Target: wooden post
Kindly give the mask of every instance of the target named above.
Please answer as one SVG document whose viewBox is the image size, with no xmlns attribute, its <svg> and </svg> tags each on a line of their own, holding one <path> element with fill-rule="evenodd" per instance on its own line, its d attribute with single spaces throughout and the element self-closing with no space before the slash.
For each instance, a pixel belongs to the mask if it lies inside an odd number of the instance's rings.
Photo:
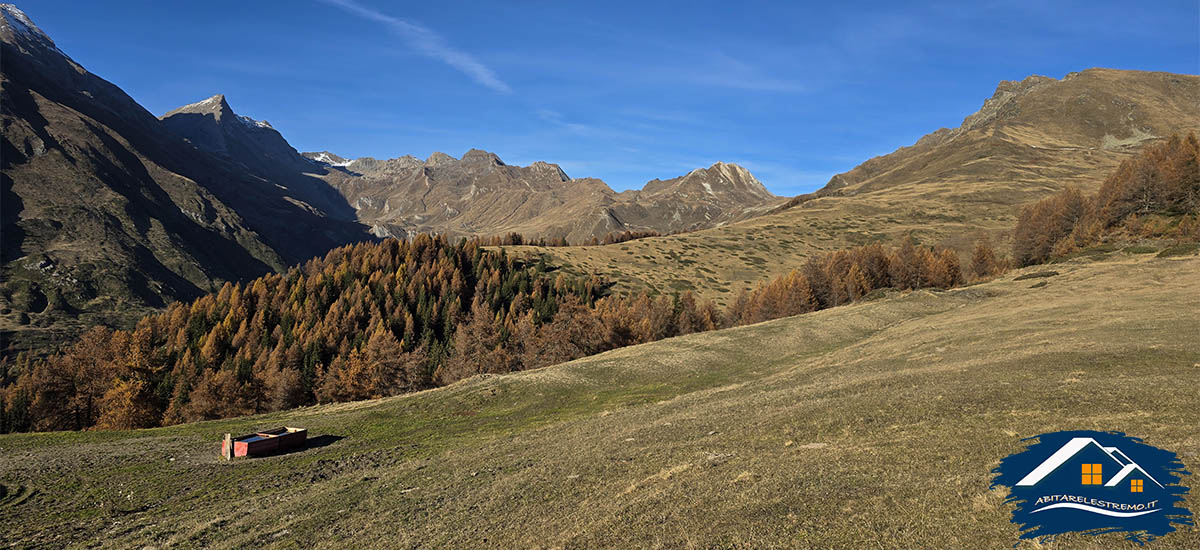
<svg viewBox="0 0 1200 550">
<path fill-rule="evenodd" d="M 230 433 L 225 434 L 222 446 L 222 456 L 228 460 L 232 460 L 233 456 L 233 445 L 231 435 Z"/>
</svg>

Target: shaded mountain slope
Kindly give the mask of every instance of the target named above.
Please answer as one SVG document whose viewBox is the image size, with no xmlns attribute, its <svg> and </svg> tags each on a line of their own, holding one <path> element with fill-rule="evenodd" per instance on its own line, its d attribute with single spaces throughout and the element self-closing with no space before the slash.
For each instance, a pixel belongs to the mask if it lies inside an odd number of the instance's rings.
<svg viewBox="0 0 1200 550">
<path fill-rule="evenodd" d="M 338 193 L 318 177 L 328 172 L 322 164 L 303 157 L 267 121 L 259 121 L 235 113 L 223 95 L 219 94 L 201 101 L 175 109 L 160 117 L 167 129 L 188 140 L 199 149 L 212 153 L 235 166 L 242 172 L 284 186 L 289 196 L 302 201 L 319 215 L 345 221 L 354 221 L 355 212 Z"/>
<path fill-rule="evenodd" d="M 342 242 L 369 237 L 357 223 L 335 220 L 291 195 L 274 182 L 247 173 L 226 160 L 201 152 L 166 129 L 161 122 L 112 84 L 86 71 L 64 54 L 15 7 L 4 4 L 0 24 L 0 46 L 4 61 L 0 75 L 0 96 L 3 157 L 3 311 L 0 324 L 7 341 L 13 329 L 43 329 L 80 314 L 122 312 L 213 291 L 223 281 L 253 277 L 312 256 Z"/>
</svg>

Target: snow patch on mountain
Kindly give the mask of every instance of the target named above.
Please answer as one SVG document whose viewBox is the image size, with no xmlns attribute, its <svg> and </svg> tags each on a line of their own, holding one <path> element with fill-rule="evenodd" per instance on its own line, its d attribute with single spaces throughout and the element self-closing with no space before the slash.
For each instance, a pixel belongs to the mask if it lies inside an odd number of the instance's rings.
<svg viewBox="0 0 1200 550">
<path fill-rule="evenodd" d="M 2 3 L 0 7 L 0 35 L 9 36 L 33 42 L 38 46 L 50 49 L 64 58 L 70 63 L 75 64 L 73 60 L 58 48 L 50 37 L 33 23 L 31 19 L 21 10 L 11 3 Z"/>
<path fill-rule="evenodd" d="M 201 101 L 186 105 L 182 107 L 175 109 L 175 111 L 183 111 L 206 110 L 217 108 L 225 100 L 222 94 L 217 94 Z"/>
<path fill-rule="evenodd" d="M 23 11 L 18 8 L 13 4 L 5 3 L 7 4 L 0 4 L 0 10 L 3 14 L 4 23 L 11 28 L 15 32 L 31 36 L 36 36 L 49 41 L 49 37 L 43 32 L 27 17 Z"/>
<path fill-rule="evenodd" d="M 335 155 L 323 151 L 315 154 L 310 157 L 305 157 L 315 162 L 335 167 L 347 167 L 353 163 L 356 159 L 343 159 Z M 305 155 L 309 155 L 307 152 Z"/>
<path fill-rule="evenodd" d="M 238 120 L 248 127 L 253 128 L 260 128 L 273 129 L 273 127 L 265 120 L 260 121 L 244 115 L 238 115 Z"/>
</svg>

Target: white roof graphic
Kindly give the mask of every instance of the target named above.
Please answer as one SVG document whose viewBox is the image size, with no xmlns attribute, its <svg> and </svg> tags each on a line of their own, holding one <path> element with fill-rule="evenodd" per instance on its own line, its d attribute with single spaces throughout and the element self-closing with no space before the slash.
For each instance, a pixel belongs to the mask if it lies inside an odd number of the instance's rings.
<svg viewBox="0 0 1200 550">
<path fill-rule="evenodd" d="M 1016 486 L 1031 486 L 1036 484 L 1089 445 L 1094 445 L 1101 450 L 1122 469 L 1103 486 L 1113 487 L 1135 470 L 1160 487 L 1164 487 L 1117 447 L 1102 447 L 1094 438 L 1078 437 L 1070 440 L 1023 478 L 1017 482 Z"/>
</svg>

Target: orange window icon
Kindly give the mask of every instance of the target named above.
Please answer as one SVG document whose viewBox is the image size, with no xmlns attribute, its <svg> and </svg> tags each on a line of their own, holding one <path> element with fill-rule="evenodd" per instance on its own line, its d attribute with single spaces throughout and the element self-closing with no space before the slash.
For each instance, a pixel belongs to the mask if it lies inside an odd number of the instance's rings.
<svg viewBox="0 0 1200 550">
<path fill-rule="evenodd" d="M 1082 485 L 1102 485 L 1102 464 L 1082 464 Z"/>
<path fill-rule="evenodd" d="M 1139 479 L 1135 479 L 1131 481 L 1131 492 L 1143 492 L 1143 480 Z"/>
</svg>

